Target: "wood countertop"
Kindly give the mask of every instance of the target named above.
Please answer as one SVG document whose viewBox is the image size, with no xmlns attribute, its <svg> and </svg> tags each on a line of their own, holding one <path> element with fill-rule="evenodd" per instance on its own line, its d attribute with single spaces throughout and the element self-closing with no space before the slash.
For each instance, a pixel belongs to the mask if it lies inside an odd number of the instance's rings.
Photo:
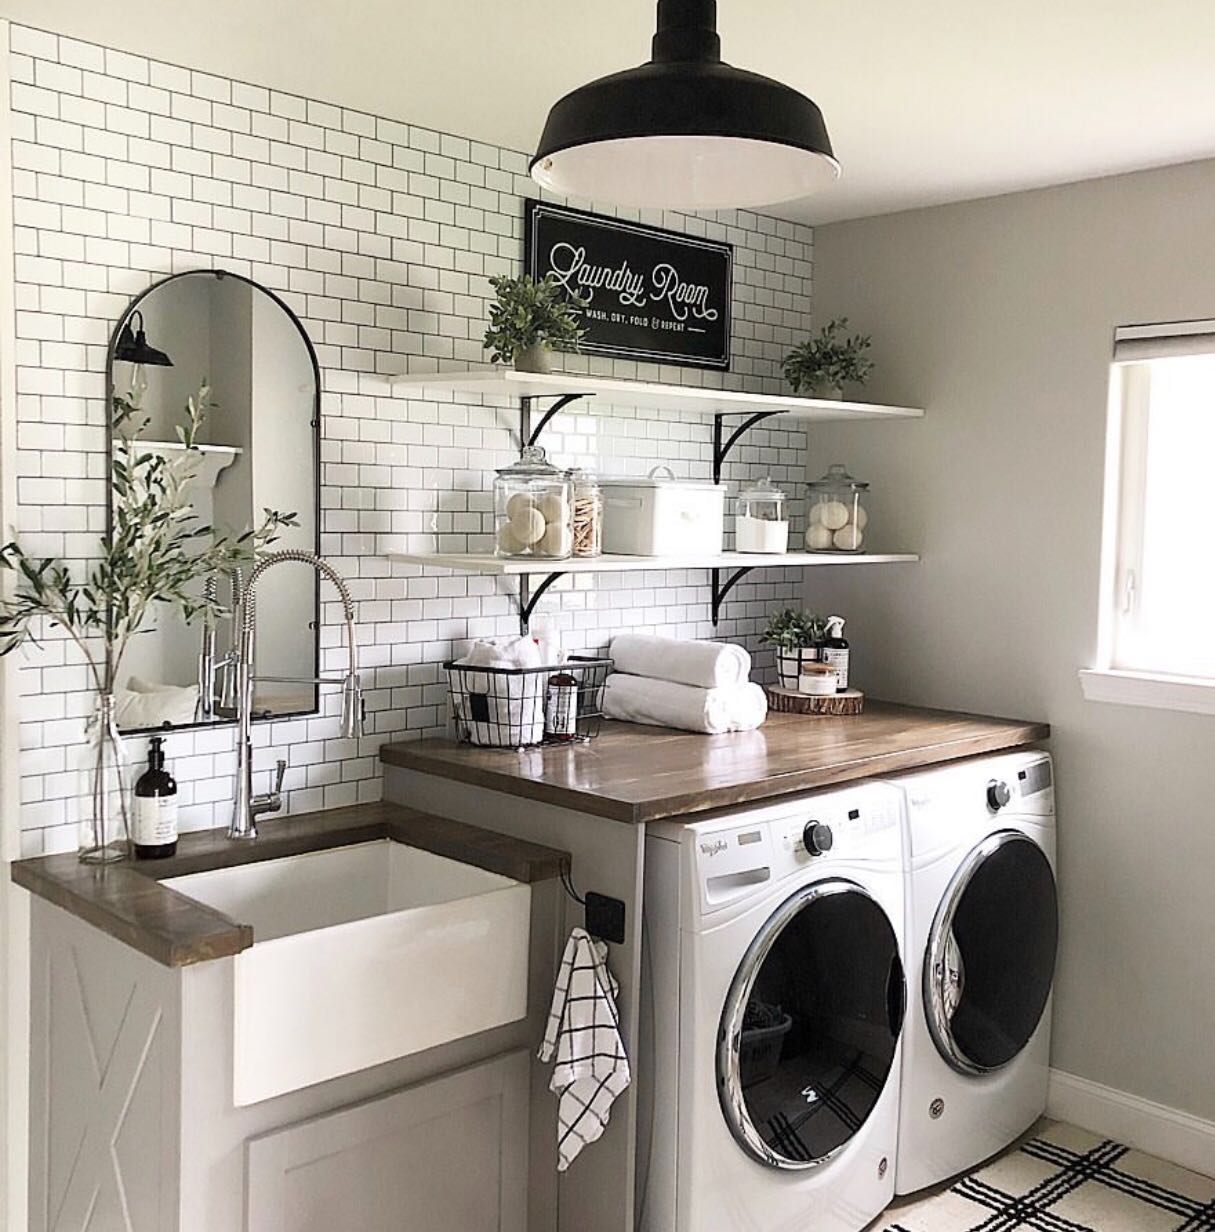
<svg viewBox="0 0 1215 1232">
<path fill-rule="evenodd" d="M 255 943 L 254 929 L 159 883 L 162 879 L 388 838 L 529 884 L 557 876 L 567 853 L 387 802 L 359 805 L 292 816 L 261 819 L 258 839 L 229 841 L 223 828 L 182 834 L 174 857 L 151 861 L 129 861 L 103 867 L 81 864 L 74 852 L 22 860 L 11 864 L 12 881 L 165 965 L 177 967 L 235 954 Z"/>
<path fill-rule="evenodd" d="M 512 750 L 486 749 L 439 738 L 384 745 L 380 757 L 385 764 L 456 780 L 622 822 L 637 824 L 811 791 L 854 780 L 903 772 L 973 755 L 991 753 L 1036 743 L 1050 736 L 1049 724 L 908 707 L 870 701 L 860 716 L 812 716 L 773 714 L 754 732 L 707 736 L 621 722 L 606 722 L 599 737 L 585 744 Z"/>
</svg>

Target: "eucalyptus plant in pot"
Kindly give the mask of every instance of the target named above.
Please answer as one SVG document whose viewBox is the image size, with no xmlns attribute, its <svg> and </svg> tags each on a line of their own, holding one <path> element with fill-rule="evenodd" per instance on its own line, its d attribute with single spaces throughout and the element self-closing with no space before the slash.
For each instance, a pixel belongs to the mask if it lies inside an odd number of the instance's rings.
<svg viewBox="0 0 1215 1232">
<path fill-rule="evenodd" d="M 820 648 L 825 636 L 825 618 L 802 609 L 786 608 L 772 614 L 760 637 L 760 642 L 775 647 L 778 682 L 782 688 L 797 691 L 803 663 L 819 661 Z"/>
<path fill-rule="evenodd" d="M 86 561 L 30 557 L 15 540 L 0 547 L 0 568 L 15 574 L 15 584 L 0 595 L 0 656 L 58 630 L 73 647 L 96 697 L 80 767 L 84 774 L 79 857 L 88 863 L 107 863 L 126 857 L 128 847 L 129 763 L 116 722 L 115 692 L 122 656 L 156 604 L 169 604 L 189 623 L 201 615 L 214 619 L 227 613 L 202 582 L 219 572 L 246 565 L 286 527 L 297 525 L 297 515 L 266 509 L 261 524 L 236 535 L 217 531 L 197 518 L 189 493 L 202 457 L 197 440 L 212 404 L 205 382 L 197 396 L 187 401 L 185 426 L 176 428 L 182 450 L 169 457 L 140 447 L 139 435 L 147 425 L 134 394 L 113 399 L 112 527 L 100 542 L 98 554 Z"/>
<path fill-rule="evenodd" d="M 490 306 L 489 323 L 484 338 L 484 346 L 490 350 L 492 363 L 512 363 L 518 371 L 547 372 L 551 370 L 551 353 L 553 349 L 577 351 L 586 331 L 578 324 L 578 313 L 589 301 L 568 293 L 556 282 L 548 278 L 537 281 L 526 273 L 516 277 L 497 275 L 489 279 L 497 298 Z"/>
<path fill-rule="evenodd" d="M 833 318 L 815 335 L 807 338 L 792 349 L 782 362 L 782 372 L 796 394 L 806 392 L 809 396 L 837 400 L 842 398 L 844 383 L 864 384 L 875 366 L 865 353 L 872 343 L 869 335 L 847 335 L 848 318 Z"/>
</svg>

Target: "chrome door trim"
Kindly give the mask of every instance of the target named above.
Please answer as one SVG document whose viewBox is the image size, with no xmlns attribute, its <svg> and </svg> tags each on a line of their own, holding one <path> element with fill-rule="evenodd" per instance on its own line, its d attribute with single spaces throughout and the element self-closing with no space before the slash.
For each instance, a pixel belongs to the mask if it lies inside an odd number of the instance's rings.
<svg viewBox="0 0 1215 1232">
<path fill-rule="evenodd" d="M 802 887 L 785 900 L 765 922 L 750 944 L 736 971 L 725 1001 L 719 1027 L 716 1062 L 719 1101 L 728 1126 L 735 1140 L 759 1163 L 781 1170 L 802 1171 L 827 1163 L 849 1144 L 851 1137 L 823 1157 L 812 1160 L 792 1160 L 774 1151 L 764 1140 L 748 1114 L 741 1084 L 740 1063 L 741 1035 L 745 1011 L 759 971 L 776 941 L 788 924 L 811 902 L 842 893 L 859 894 L 875 904 L 892 928 L 898 958 L 898 932 L 885 910 L 864 887 L 850 880 L 830 877 Z"/>
<path fill-rule="evenodd" d="M 962 957 L 953 932 L 953 925 L 961 899 L 978 868 L 1000 849 L 1012 843 L 1023 842 L 1042 850 L 1032 837 L 1018 830 L 1007 829 L 994 832 L 972 849 L 955 871 L 939 904 L 929 933 L 922 973 L 923 1004 L 929 1032 L 942 1059 L 956 1071 L 969 1076 L 979 1076 L 995 1072 L 1011 1062 L 1016 1056 L 998 1066 L 985 1066 L 971 1059 L 957 1042 L 952 1033 L 952 1019 L 963 994 L 965 979 Z"/>
</svg>

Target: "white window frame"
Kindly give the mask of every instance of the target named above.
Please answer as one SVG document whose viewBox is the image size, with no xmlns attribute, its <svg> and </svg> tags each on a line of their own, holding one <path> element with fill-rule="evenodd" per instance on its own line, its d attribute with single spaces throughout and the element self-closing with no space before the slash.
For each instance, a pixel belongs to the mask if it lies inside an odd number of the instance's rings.
<svg viewBox="0 0 1215 1232">
<path fill-rule="evenodd" d="M 1142 577 L 1143 524 L 1148 436 L 1149 374 L 1143 361 L 1171 354 L 1211 353 L 1215 322 L 1194 322 L 1130 328 L 1116 332 L 1108 402 L 1097 656 L 1094 666 L 1078 673 L 1086 700 L 1215 715 L 1215 679 L 1132 669 L 1120 666 L 1125 641 L 1134 634 L 1138 580 Z"/>
</svg>

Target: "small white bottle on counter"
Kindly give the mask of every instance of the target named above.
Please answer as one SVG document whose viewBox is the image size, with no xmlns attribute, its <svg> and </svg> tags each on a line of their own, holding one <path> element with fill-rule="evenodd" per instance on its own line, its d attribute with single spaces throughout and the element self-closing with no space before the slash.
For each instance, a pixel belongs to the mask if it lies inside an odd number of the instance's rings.
<svg viewBox="0 0 1215 1232">
<path fill-rule="evenodd" d="M 837 692 L 845 692 L 849 686 L 849 673 L 850 649 L 849 642 L 842 636 L 846 618 L 836 615 L 828 617 L 825 623 L 826 637 L 822 645 L 821 660 L 836 670 L 838 678 Z"/>
</svg>

